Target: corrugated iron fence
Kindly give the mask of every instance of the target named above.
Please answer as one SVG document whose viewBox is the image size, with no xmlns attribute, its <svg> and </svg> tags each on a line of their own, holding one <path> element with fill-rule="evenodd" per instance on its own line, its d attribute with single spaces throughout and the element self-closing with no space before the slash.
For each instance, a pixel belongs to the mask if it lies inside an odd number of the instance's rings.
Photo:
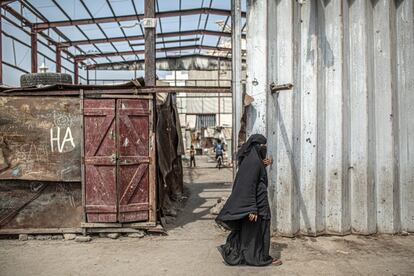
<svg viewBox="0 0 414 276">
<path fill-rule="evenodd" d="M 273 156 L 274 163 L 269 170 L 269 193 L 273 214 L 273 229 L 280 234 L 289 236 L 299 233 L 314 235 L 326 233 L 345 234 L 396 233 L 402 231 L 414 231 L 414 20 L 414 2 L 410 0 L 304 0 L 300 1 L 284 0 L 262 1 L 248 0 L 248 70 L 247 91 L 261 103 L 265 98 L 267 109 L 265 118 L 260 117 L 261 106 L 253 104 L 249 112 L 248 125 L 250 132 L 265 132 L 269 140 L 269 154 Z M 269 85 L 272 81 L 277 84 L 294 83 L 293 90 L 270 94 Z M 263 51 L 254 47 L 254 35 L 266 39 L 267 45 Z M 254 25 L 264 15 L 267 19 L 267 27 Z M 257 88 L 266 83 L 266 96 Z M 264 28 L 264 34 L 257 31 Z"/>
</svg>

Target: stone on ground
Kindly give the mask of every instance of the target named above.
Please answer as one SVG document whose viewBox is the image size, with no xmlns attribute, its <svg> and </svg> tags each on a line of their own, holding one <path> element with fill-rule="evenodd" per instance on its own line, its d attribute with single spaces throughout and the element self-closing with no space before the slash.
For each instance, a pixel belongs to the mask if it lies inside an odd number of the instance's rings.
<svg viewBox="0 0 414 276">
<path fill-rule="evenodd" d="M 37 235 L 36 238 L 36 240 L 51 240 L 52 236 L 50 235 Z"/>
<path fill-rule="evenodd" d="M 140 232 L 130 233 L 129 232 L 128 237 L 133 238 L 141 238 L 145 236 L 145 232 L 143 231 L 138 231 Z"/>
<path fill-rule="evenodd" d="M 76 238 L 76 234 L 69 233 L 65 233 L 64 235 L 63 233 L 64 240 L 74 240 Z"/>
<path fill-rule="evenodd" d="M 117 239 L 122 235 L 120 233 L 109 233 L 108 232 L 107 237 L 113 239 Z"/>
<path fill-rule="evenodd" d="M 20 234 L 19 236 L 19 240 L 22 241 L 27 241 L 28 239 L 28 235 L 26 234 Z"/>
<path fill-rule="evenodd" d="M 78 242 L 89 242 L 93 239 L 89 236 L 76 236 L 75 241 Z"/>
<path fill-rule="evenodd" d="M 224 206 L 225 202 L 226 204 L 227 197 L 221 197 L 221 198 L 217 200 L 217 204 L 212 208 L 211 207 L 210 214 L 214 215 L 218 215 Z"/>
</svg>

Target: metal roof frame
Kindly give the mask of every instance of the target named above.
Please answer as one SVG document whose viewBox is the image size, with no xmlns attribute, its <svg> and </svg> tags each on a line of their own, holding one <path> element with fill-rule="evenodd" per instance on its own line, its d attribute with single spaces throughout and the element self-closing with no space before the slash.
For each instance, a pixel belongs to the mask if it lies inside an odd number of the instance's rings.
<svg viewBox="0 0 414 276">
<path fill-rule="evenodd" d="M 131 0 L 124 5 L 132 6 L 133 13 L 119 15 L 109 0 L 102 1 L 107 11 L 104 16 L 96 17 L 92 11 L 89 3 L 83 0 L 75 0 L 80 4 L 78 9 L 83 9 L 87 18 L 73 18 L 57 0 L 49 0 L 50 7 L 63 14 L 65 20 L 56 21 L 50 20 L 40 11 L 42 7 L 32 0 L 16 0 L 14 1 L 2 1 L 1 8 L 22 22 L 22 27 L 31 28 L 32 46 L 37 54 L 37 46 L 32 43 L 38 44 L 35 36 L 39 35 L 48 41 L 48 48 L 53 47 L 56 52 L 56 64 L 60 66 L 61 52 L 74 59 L 75 73 L 78 62 L 84 68 L 100 67 L 110 68 L 109 64 L 127 63 L 140 61 L 140 55 L 146 51 L 134 48 L 143 44 L 133 44 L 132 41 L 145 41 L 145 35 L 141 20 L 145 18 L 144 14 L 140 13 L 135 1 Z M 218 7 L 214 5 L 214 0 L 202 0 L 200 6 L 182 9 L 182 0 L 177 0 L 178 9 L 166 10 L 160 10 L 158 0 L 155 0 L 155 14 L 159 27 L 156 37 L 162 41 L 156 41 L 157 45 L 161 44 L 164 46 L 155 50 L 163 55 L 157 58 L 169 57 L 168 52 L 177 51 L 184 57 L 189 56 L 188 52 L 182 55 L 183 50 L 193 50 L 193 54 L 197 54 L 207 58 L 209 54 L 213 60 L 217 55 L 228 59 L 231 55 L 230 48 L 219 47 L 223 37 L 231 38 L 231 33 L 224 30 L 231 17 L 231 10 Z M 176 17 L 178 21 L 178 30 L 164 32 L 162 19 Z M 120 22 L 137 21 L 136 25 L 140 28 L 136 35 L 127 34 Z M 184 29 L 183 18 L 198 15 L 198 27 L 192 30 Z M 16 2 L 20 3 L 21 7 L 28 11 L 36 17 L 36 22 L 32 22 L 12 7 Z M 122 35 L 115 36 L 106 32 L 105 28 L 99 24 L 116 23 Z M 80 26 L 84 25 L 95 26 L 102 37 L 90 37 Z M 224 25 L 220 30 L 211 30 L 212 18 L 223 17 Z M 62 29 L 70 26 L 84 37 L 74 39 Z M 100 66 L 95 58 L 105 58 L 107 62 Z M 59 39 L 53 39 L 49 33 L 49 29 L 53 31 Z M 92 63 L 87 65 L 83 62 L 89 58 Z M 246 17 L 246 11 L 241 11 L 241 17 Z M 114 49 L 104 50 L 105 44 Z M 127 59 L 126 56 L 135 56 L 135 60 Z M 166 44 L 175 44 L 178 46 L 167 47 Z M 217 37 L 214 43 L 205 41 L 212 41 L 213 37 Z M 210 51 L 207 56 L 202 50 Z M 87 47 L 92 48 L 93 55 Z M 176 59 L 176 54 L 170 57 Z M 38 70 L 36 65 L 32 70 Z M 49 61 L 52 57 L 46 57 Z M 32 48 L 32 58 L 34 53 Z M 115 59 L 110 57 L 120 57 Z"/>
</svg>

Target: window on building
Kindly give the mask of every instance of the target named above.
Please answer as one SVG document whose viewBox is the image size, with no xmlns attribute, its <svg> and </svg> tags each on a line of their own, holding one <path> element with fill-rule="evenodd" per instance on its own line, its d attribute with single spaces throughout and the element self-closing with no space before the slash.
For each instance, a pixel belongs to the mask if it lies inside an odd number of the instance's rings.
<svg viewBox="0 0 414 276">
<path fill-rule="evenodd" d="M 196 129 L 206 128 L 211 127 L 215 127 L 216 125 L 216 114 L 197 114 L 196 117 Z"/>
</svg>

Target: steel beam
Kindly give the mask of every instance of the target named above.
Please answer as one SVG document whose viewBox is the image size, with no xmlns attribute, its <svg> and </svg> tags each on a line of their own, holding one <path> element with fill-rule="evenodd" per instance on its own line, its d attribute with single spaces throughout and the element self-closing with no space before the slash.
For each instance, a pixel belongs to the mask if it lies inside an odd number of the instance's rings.
<svg viewBox="0 0 414 276">
<path fill-rule="evenodd" d="M 128 15 L 113 17 L 92 18 L 75 20 L 61 21 L 50 22 L 36 23 L 33 24 L 34 28 L 38 30 L 42 30 L 55 27 L 74 26 L 93 24 L 105 23 L 127 21 L 134 21 L 138 19 L 141 20 L 145 17 L 142 13 L 138 15 L 134 14 L 132 15 Z M 211 14 L 225 16 L 231 16 L 231 11 L 223 9 L 203 8 L 198 8 L 196 9 L 189 9 L 159 12 L 155 14 L 155 11 L 153 17 L 158 18 L 172 17 L 181 16 L 189 16 L 199 14 Z M 242 16 L 245 16 L 245 13 L 242 13 Z"/>
<path fill-rule="evenodd" d="M 196 42 L 201 39 L 197 38 L 189 38 L 187 39 L 179 39 L 175 40 L 161 41 L 157 41 L 156 44 L 164 44 L 179 43 L 181 44 L 183 42 Z M 140 46 L 145 46 L 145 43 L 131 43 L 130 45 L 133 47 Z"/>
<path fill-rule="evenodd" d="M 5 0 L 3 1 L 1 1 L 0 6 L 1 7 L 5 6 L 12 3 L 13 2 L 17 1 L 15 0 L 7 0 L 9 1 Z"/>
<path fill-rule="evenodd" d="M 165 52 L 178 51 L 187 50 L 198 49 L 205 50 L 226 51 L 231 51 L 231 48 L 216 47 L 212 46 L 202 45 L 193 45 L 177 47 L 171 47 L 161 48 L 155 49 L 155 43 L 153 43 L 154 45 L 154 57 L 155 55 L 155 51 L 160 52 Z M 75 56 L 75 59 L 79 61 L 85 60 L 90 58 L 101 57 L 108 57 L 113 56 L 128 55 L 145 54 L 145 53 L 149 46 L 146 45 L 145 50 L 125 51 L 121 52 L 117 52 L 99 53 L 93 54 L 79 55 Z"/>
<path fill-rule="evenodd" d="M 70 41 L 57 43 L 58 46 L 62 48 L 80 45 L 87 45 L 103 43 L 118 42 L 129 41 L 144 40 L 144 35 L 135 35 L 137 36 L 117 37 L 112 37 L 108 39 L 104 38 L 96 39 L 84 40 Z M 199 29 L 200 30 L 191 30 L 178 32 L 174 32 L 158 33 L 156 38 L 165 38 L 183 36 L 201 35 L 205 35 L 227 37 L 231 37 L 231 33 L 218 31 L 215 31 Z M 242 37 L 245 38 L 245 34 L 242 34 Z"/>
</svg>

